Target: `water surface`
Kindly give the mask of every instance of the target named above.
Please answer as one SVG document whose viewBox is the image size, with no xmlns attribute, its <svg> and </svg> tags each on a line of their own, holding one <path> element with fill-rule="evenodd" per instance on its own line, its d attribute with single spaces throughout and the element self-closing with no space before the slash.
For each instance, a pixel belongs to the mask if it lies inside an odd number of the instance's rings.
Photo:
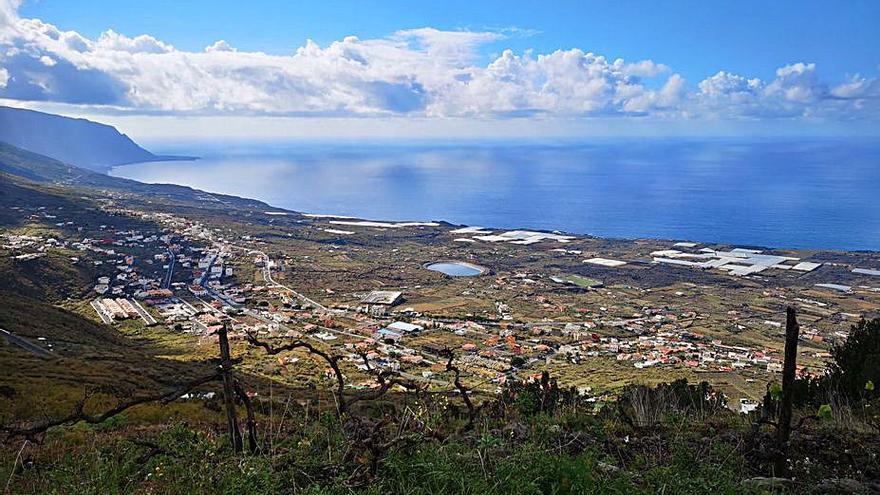
<svg viewBox="0 0 880 495">
<path fill-rule="evenodd" d="M 480 275 L 483 271 L 475 266 L 469 264 L 456 262 L 438 262 L 425 266 L 426 269 L 439 272 L 454 277 L 467 277 Z"/>
<path fill-rule="evenodd" d="M 210 191 L 260 199 L 276 206 L 304 212 L 337 214 L 388 220 L 446 220 L 454 223 L 492 227 L 546 229 L 609 237 L 677 239 L 776 247 L 880 250 L 880 143 L 844 140 L 730 141 L 673 142 L 650 140 L 554 145 L 499 145 L 398 146 L 380 145 L 272 145 L 241 147 L 234 150 L 182 148 L 167 151 L 200 154 L 204 159 L 193 162 L 165 162 L 128 165 L 114 169 L 111 174 L 147 182 L 176 183 Z"/>
</svg>

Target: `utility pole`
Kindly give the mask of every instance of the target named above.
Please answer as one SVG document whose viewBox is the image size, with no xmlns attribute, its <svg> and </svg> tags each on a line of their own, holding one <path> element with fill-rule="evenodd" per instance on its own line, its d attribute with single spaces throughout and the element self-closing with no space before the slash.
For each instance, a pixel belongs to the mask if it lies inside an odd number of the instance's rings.
<svg viewBox="0 0 880 495">
<path fill-rule="evenodd" d="M 231 358 L 230 348 L 227 331 L 227 323 L 225 320 L 217 333 L 219 342 L 220 352 L 220 362 L 219 369 L 222 376 L 224 400 L 227 419 L 227 425 L 234 452 L 240 452 L 243 450 L 243 443 L 241 433 L 238 423 L 234 395 L 234 379 L 232 375 L 233 362 Z"/>
<path fill-rule="evenodd" d="M 799 327 L 796 317 L 796 313 L 793 307 L 788 307 L 786 311 L 786 328 L 782 385 L 782 397 L 777 426 L 777 444 L 779 452 L 775 463 L 774 476 L 788 477 L 789 469 L 787 456 L 791 430 L 792 408 L 796 367 Z"/>
</svg>

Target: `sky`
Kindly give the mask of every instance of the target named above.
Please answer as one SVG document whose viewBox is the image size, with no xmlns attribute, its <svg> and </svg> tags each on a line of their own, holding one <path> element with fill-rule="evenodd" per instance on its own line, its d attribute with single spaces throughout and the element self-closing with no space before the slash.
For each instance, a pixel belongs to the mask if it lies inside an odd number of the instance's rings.
<svg viewBox="0 0 880 495">
<path fill-rule="evenodd" d="M 0 0 L 0 103 L 109 121 L 151 140 L 185 136 L 270 137 L 481 137 L 502 138 L 677 134 L 878 134 L 880 111 L 880 2 L 874 1 L 613 1 L 325 1 L 310 2 L 213 0 L 126 2 L 102 0 Z"/>
</svg>

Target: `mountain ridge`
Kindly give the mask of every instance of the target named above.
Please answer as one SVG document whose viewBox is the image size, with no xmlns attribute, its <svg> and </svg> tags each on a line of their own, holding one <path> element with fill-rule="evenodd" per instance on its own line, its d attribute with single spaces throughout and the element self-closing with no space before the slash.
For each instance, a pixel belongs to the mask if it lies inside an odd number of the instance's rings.
<svg viewBox="0 0 880 495">
<path fill-rule="evenodd" d="M 136 142 L 113 126 L 80 118 L 73 118 L 26 109 L 0 106 L 0 140 L 17 147 L 89 170 L 103 173 L 115 166 L 138 162 L 180 160 L 191 160 L 195 157 L 157 155 L 140 146 Z"/>
<path fill-rule="evenodd" d="M 3 182 L 13 182 L 23 185 L 59 186 L 85 190 L 100 191 L 113 190 L 136 196 L 144 200 L 171 201 L 181 205 L 186 204 L 206 207 L 213 204 L 215 208 L 221 207 L 231 209 L 230 213 L 254 211 L 282 211 L 293 214 L 299 212 L 278 208 L 257 200 L 224 194 L 210 193 L 189 187 L 172 184 L 150 184 L 128 179 L 116 177 L 62 162 L 50 157 L 0 141 L 0 178 Z"/>
</svg>

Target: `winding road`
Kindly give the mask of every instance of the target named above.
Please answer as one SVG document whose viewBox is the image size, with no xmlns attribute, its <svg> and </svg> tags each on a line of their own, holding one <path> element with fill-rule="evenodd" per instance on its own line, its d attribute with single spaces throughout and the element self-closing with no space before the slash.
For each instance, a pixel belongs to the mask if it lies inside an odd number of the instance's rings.
<svg viewBox="0 0 880 495">
<path fill-rule="evenodd" d="M 256 254 L 263 258 L 265 263 L 261 271 L 265 281 L 273 286 L 282 288 L 290 292 L 297 298 L 325 312 L 337 312 L 337 310 L 332 310 L 312 299 L 283 284 L 276 282 L 272 276 L 271 270 L 272 260 L 265 252 L 258 250 L 232 244 L 225 244 L 228 246 L 245 251 L 249 254 Z"/>
<path fill-rule="evenodd" d="M 43 357 L 52 357 L 53 355 L 46 349 L 33 343 L 26 339 L 18 336 L 4 329 L 0 329 L 0 337 L 3 337 L 6 341 L 38 356 Z"/>
</svg>

